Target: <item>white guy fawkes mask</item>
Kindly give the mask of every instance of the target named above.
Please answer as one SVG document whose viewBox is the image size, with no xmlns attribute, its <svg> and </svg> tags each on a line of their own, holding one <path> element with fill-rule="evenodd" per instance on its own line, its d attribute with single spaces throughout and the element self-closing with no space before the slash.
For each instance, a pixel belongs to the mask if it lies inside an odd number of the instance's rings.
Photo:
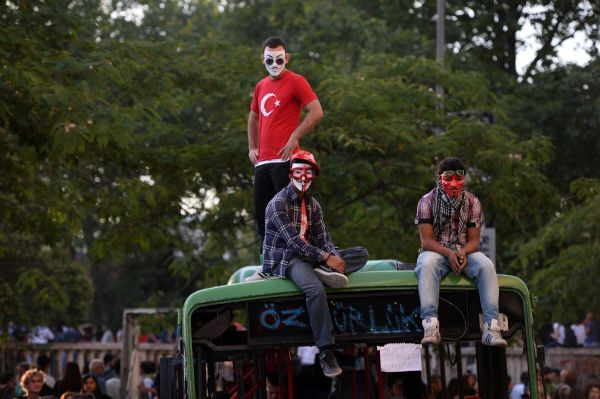
<svg viewBox="0 0 600 399">
<path fill-rule="evenodd" d="M 312 166 L 308 164 L 302 163 L 294 163 L 291 168 L 290 173 L 291 182 L 298 191 L 302 192 L 306 192 L 309 188 L 313 179 L 314 179 L 316 175 L 314 170 Z"/>
<path fill-rule="evenodd" d="M 285 50 L 279 50 L 275 51 L 271 50 L 267 47 L 264 51 L 263 57 L 263 61 L 266 68 L 269 74 L 273 77 L 278 77 L 284 71 L 286 64 L 286 54 Z"/>
</svg>

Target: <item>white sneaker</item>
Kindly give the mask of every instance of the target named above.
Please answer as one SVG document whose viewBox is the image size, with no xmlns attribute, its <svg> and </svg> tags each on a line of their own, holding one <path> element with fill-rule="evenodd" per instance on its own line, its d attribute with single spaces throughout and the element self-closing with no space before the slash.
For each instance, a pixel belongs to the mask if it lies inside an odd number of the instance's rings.
<svg viewBox="0 0 600 399">
<path fill-rule="evenodd" d="M 348 279 L 345 275 L 334 270 L 326 266 L 321 265 L 314 268 L 314 271 L 322 282 L 328 286 L 334 288 L 342 288 L 346 287 L 348 283 Z"/>
<path fill-rule="evenodd" d="M 484 345 L 492 346 L 505 347 L 507 346 L 507 342 L 502 338 L 501 334 L 501 330 L 497 319 L 492 319 L 490 324 L 484 322 L 484 327 L 481 340 Z"/>
<path fill-rule="evenodd" d="M 424 336 L 420 344 L 436 344 L 440 342 L 441 338 L 439 330 L 439 323 L 437 317 L 430 317 L 422 320 L 422 324 L 424 329 Z"/>
<path fill-rule="evenodd" d="M 272 278 L 272 276 L 262 272 L 256 272 L 256 273 L 244 279 L 244 282 L 248 282 L 257 281 L 265 279 Z"/>
</svg>

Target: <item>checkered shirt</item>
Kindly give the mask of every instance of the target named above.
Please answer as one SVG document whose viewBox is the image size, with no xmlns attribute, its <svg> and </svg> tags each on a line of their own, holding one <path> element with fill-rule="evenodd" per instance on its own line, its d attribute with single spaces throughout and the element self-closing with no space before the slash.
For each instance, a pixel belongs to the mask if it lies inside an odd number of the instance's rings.
<svg viewBox="0 0 600 399">
<path fill-rule="evenodd" d="M 465 197 L 468 208 L 466 228 L 460 233 L 457 245 L 456 243 L 457 250 L 464 246 L 467 240 L 467 229 L 474 227 L 480 228 L 482 224 L 482 209 L 479 199 L 472 193 L 465 191 Z M 433 199 L 436 194 L 436 187 L 433 190 L 426 194 L 419 200 L 415 220 L 415 224 L 433 224 L 434 215 L 433 214 Z M 455 212 L 451 222 L 442 228 L 434 238 L 437 241 L 444 246 L 449 247 L 450 243 L 451 232 L 458 230 L 459 220 L 459 212 Z"/>
<path fill-rule="evenodd" d="M 291 259 L 298 257 L 313 263 L 323 263 L 328 254 L 339 255 L 331 240 L 323 220 L 321 208 L 316 199 L 307 192 L 304 197 L 308 222 L 308 226 L 305 237 L 306 241 L 300 238 L 301 214 L 301 201 L 291 183 L 276 194 L 268 204 L 265 211 L 265 235 L 263 249 L 264 258 L 262 269 L 264 273 L 280 277 L 286 277 L 287 268 Z"/>
</svg>

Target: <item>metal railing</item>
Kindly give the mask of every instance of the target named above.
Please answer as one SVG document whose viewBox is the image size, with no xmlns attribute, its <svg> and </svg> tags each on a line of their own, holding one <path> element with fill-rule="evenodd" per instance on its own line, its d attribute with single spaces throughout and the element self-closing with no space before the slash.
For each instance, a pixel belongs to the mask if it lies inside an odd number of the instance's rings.
<svg viewBox="0 0 600 399">
<path fill-rule="evenodd" d="M 19 362 L 28 362 L 34 365 L 38 355 L 43 353 L 49 356 L 51 360 L 50 372 L 57 380 L 61 379 L 66 362 L 76 362 L 82 371 L 91 359 L 97 358 L 102 359 L 106 353 L 110 353 L 116 357 L 120 357 L 123 349 L 123 343 L 109 343 L 87 342 L 65 343 L 31 344 L 9 341 L 0 350 L 0 372 L 14 371 Z M 163 357 L 175 355 L 176 342 L 170 343 L 140 343 L 136 345 L 137 354 L 136 359 L 140 361 L 151 361 L 158 365 L 159 359 Z"/>
<path fill-rule="evenodd" d="M 12 341 L 4 344 L 0 349 L 0 372 L 15 371 L 18 363 L 27 361 L 33 364 L 39 354 L 44 353 L 50 357 L 51 361 L 50 373 L 59 381 L 62 377 L 64 366 L 68 361 L 76 362 L 82 371 L 91 359 L 98 358 L 102 359 L 106 353 L 110 353 L 119 358 L 123 349 L 123 343 L 108 343 L 86 342 L 69 343 L 25 344 Z M 545 365 L 555 368 L 575 370 L 579 376 L 600 375 L 600 348 L 552 348 L 546 350 Z M 157 365 L 161 357 L 175 356 L 176 350 L 176 342 L 169 343 L 140 343 L 136 345 L 135 362 L 150 361 Z M 513 347 L 506 350 L 508 374 L 517 379 L 521 372 L 527 370 L 527 364 L 522 348 Z M 466 372 L 470 367 L 472 372 L 478 372 L 472 369 L 475 353 L 475 347 L 467 347 L 461 349 L 461 356 L 462 370 Z M 453 368 L 446 363 L 446 376 L 453 376 Z M 439 365 L 435 365 L 434 370 L 439 374 Z M 130 381 L 137 381 L 138 376 L 134 376 Z"/>
</svg>

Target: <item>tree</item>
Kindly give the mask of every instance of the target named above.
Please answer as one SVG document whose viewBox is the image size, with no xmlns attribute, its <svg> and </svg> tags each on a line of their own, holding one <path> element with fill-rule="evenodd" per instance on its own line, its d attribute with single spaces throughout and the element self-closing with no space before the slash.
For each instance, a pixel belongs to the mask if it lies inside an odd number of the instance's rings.
<svg viewBox="0 0 600 399">
<path fill-rule="evenodd" d="M 521 247 L 517 257 L 512 265 L 513 270 L 525 276 L 531 281 L 533 294 L 539 297 L 539 310 L 536 312 L 541 322 L 554 320 L 577 321 L 582 311 L 593 310 L 597 315 L 600 310 L 600 303 L 594 283 L 599 277 L 598 265 L 600 261 L 600 228 L 597 222 L 600 218 L 600 180 L 581 178 L 571 183 L 571 191 L 573 195 L 551 221 Z"/>
<path fill-rule="evenodd" d="M 524 241 L 554 214 L 559 202 L 551 180 L 541 173 L 551 160 L 553 144 L 576 149 L 553 125 L 581 134 L 594 126 L 595 87 L 589 80 L 597 67 L 582 70 L 563 68 L 520 84 L 504 62 L 515 51 L 514 32 L 523 22 L 514 11 L 523 12 L 523 3 L 486 4 L 475 10 L 473 1 L 449 5 L 448 46 L 458 50 L 443 67 L 424 57 L 433 55 L 434 6 L 427 2 L 371 2 L 270 1 L 112 2 L 23 1 L 6 3 L 0 10 L 0 143 L 2 147 L 0 185 L 0 264 L 5 265 L 33 265 L 45 275 L 18 266 L 0 282 L 8 294 L 0 302 L 25 294 L 14 290 L 20 280 L 23 287 L 62 287 L 65 273 L 72 273 L 79 286 L 91 276 L 96 286 L 92 308 L 95 321 L 118 320 L 118 313 L 108 314 L 102 298 L 109 294 L 134 307 L 150 291 L 154 295 L 143 303 L 172 305 L 193 290 L 226 281 L 228 272 L 242 264 L 256 263 L 258 250 L 251 215 L 252 168 L 246 157 L 246 119 L 254 85 L 265 73 L 258 60 L 262 39 L 271 34 L 284 34 L 294 54 L 290 68 L 306 76 L 324 104 L 325 118 L 301 143 L 315 152 L 325 171 L 314 186 L 335 242 L 341 246 L 364 244 L 375 258 L 392 257 L 413 262 L 419 242 L 413 221 L 417 199 L 432 188 L 436 164 L 446 155 L 464 156 L 470 167 L 468 185 L 483 201 L 486 221 L 498 227 L 500 270 L 504 271 Z M 575 95 L 572 104 L 551 106 L 556 86 L 566 98 L 570 86 L 562 81 L 592 88 Z M 129 20 L 126 10 L 138 6 L 146 9 L 140 21 Z M 47 315 L 63 317 L 66 305 L 59 300 Z M 436 82 L 443 85 L 447 94 L 442 100 L 433 93 Z M 549 122 L 542 127 L 527 114 L 531 112 Z M 504 9 L 506 20 L 487 28 Z M 562 25 L 582 15 L 569 14 L 560 21 Z M 540 107 L 532 107 L 520 98 L 534 98 Z M 89 301 L 69 285 L 62 288 Z M 596 143 L 586 135 L 581 147 Z M 567 13 L 571 3 L 555 6 Z M 579 110 L 576 119 L 563 116 Z M 565 172 L 564 184 L 573 177 Z"/>
<path fill-rule="evenodd" d="M 409 262 L 415 261 L 418 242 L 414 218 L 418 198 L 433 188 L 437 164 L 446 156 L 457 155 L 467 160 L 471 169 L 468 184 L 483 201 L 487 222 L 495 225 L 499 230 L 500 250 L 507 250 L 511 242 L 526 232 L 536 228 L 552 208 L 557 193 L 538 169 L 549 160 L 551 146 L 542 136 L 523 141 L 503 126 L 503 111 L 495 96 L 487 89 L 485 80 L 481 75 L 446 70 L 429 60 L 408 57 L 401 58 L 379 54 L 371 57 L 355 73 L 337 74 L 334 67 L 326 67 L 327 63 L 318 64 L 309 80 L 320 82 L 316 89 L 323 102 L 325 117 L 316 131 L 304 137 L 305 146 L 315 150 L 324 170 L 315 187 L 335 242 L 341 246 L 364 244 L 374 258 L 394 257 Z M 435 82 L 442 82 L 447 92 L 442 110 L 434 91 Z M 490 124 L 483 112 L 497 114 L 497 124 Z"/>
<path fill-rule="evenodd" d="M 600 129 L 600 86 L 596 77 L 600 71 L 600 63 L 596 61 L 585 67 L 571 66 L 560 67 L 548 72 L 538 74 L 533 83 L 523 83 L 516 88 L 515 93 L 506 99 L 511 117 L 508 122 L 512 129 L 522 137 L 527 138 L 541 135 L 549 137 L 557 151 L 547 166 L 546 173 L 563 194 L 568 195 L 570 183 L 580 177 L 596 178 L 600 177 L 600 160 L 597 155 L 600 151 L 600 137 L 597 133 Z"/>
<path fill-rule="evenodd" d="M 194 213 L 207 208 L 204 197 L 216 190 L 220 200 L 219 208 L 224 211 L 231 197 L 236 205 L 240 194 L 228 195 L 232 180 L 248 179 L 238 171 L 242 161 L 228 156 L 245 141 L 234 138 L 229 128 L 243 119 L 241 110 L 251 89 L 245 82 L 243 61 L 235 74 L 226 70 L 231 57 L 224 57 L 221 45 L 210 40 L 190 47 L 170 38 L 161 42 L 137 41 L 122 43 L 114 41 L 95 41 L 97 8 L 86 1 L 70 8 L 63 2 L 32 3 L 24 1 L 17 6 L 3 9 L 4 22 L 1 28 L 2 84 L 0 94 L 0 136 L 4 149 L 0 161 L 5 172 L 0 178 L 4 200 L 0 206 L 4 233 L 0 238 L 0 261 L 7 265 L 21 263 L 42 268 L 49 266 L 44 256 L 47 247 L 60 249 L 61 253 L 88 254 L 94 276 L 95 266 L 108 258 L 119 259 L 155 250 L 167 255 L 186 245 L 179 228 L 183 218 L 181 203 L 187 196 L 197 199 Z M 236 212 L 225 210 L 220 218 L 219 235 L 237 234 L 225 224 L 240 225 L 243 219 Z M 15 273 L 3 280 L 3 285 L 13 287 L 27 269 L 15 268 Z M 223 252 L 205 251 L 205 259 L 222 259 Z M 244 61 L 248 57 L 243 49 L 236 55 Z M 46 317 L 58 316 L 62 311 L 58 309 Z M 85 275 L 88 271 L 85 263 L 79 271 Z M 48 282 L 60 276 L 48 273 Z M 72 286 L 61 287 L 69 293 Z M 72 261 L 65 257 L 65 266 Z M 29 294 L 23 291 L 17 297 Z"/>
</svg>

